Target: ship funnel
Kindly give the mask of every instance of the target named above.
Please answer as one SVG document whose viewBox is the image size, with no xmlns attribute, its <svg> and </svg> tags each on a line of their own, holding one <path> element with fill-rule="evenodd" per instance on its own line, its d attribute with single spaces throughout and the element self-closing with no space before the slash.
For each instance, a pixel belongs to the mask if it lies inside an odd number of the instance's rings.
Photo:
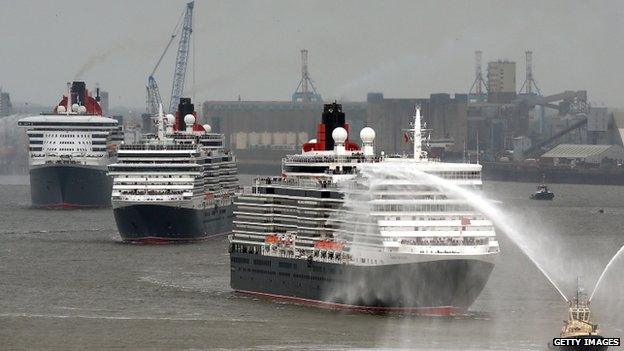
<svg viewBox="0 0 624 351">
<path fill-rule="evenodd" d="M 84 105 L 86 100 L 86 86 L 85 82 L 81 81 L 73 81 L 71 85 L 71 95 L 72 99 L 71 99 L 73 103 L 77 103 L 81 105 Z"/>
<path fill-rule="evenodd" d="M 346 133 L 346 137 L 343 143 L 344 149 L 347 151 L 356 151 L 360 149 L 358 145 L 350 141 L 348 137 L 349 126 L 345 119 L 345 114 L 342 109 L 342 105 L 334 101 L 333 103 L 324 105 L 322 116 L 322 120 L 317 127 L 317 138 L 303 144 L 302 149 L 303 152 L 318 151 L 333 151 L 335 148 L 335 141 L 331 134 L 338 128 L 343 129 Z"/>
<path fill-rule="evenodd" d="M 190 115 L 188 114 L 194 115 L 194 105 L 192 103 L 190 98 L 180 98 L 180 102 L 178 106 L 178 110 L 176 116 L 176 124 L 175 129 L 179 131 L 183 131 L 187 129 L 187 124 L 185 121 L 185 116 Z"/>
<path fill-rule="evenodd" d="M 324 105 L 324 110 L 322 116 L 322 124 L 324 125 L 325 133 L 332 132 L 337 128 L 340 127 L 342 128 L 345 124 L 345 114 L 342 110 L 342 106 L 336 102 L 332 102 L 334 103 Z M 334 150 L 334 138 L 328 138 L 327 135 L 323 135 L 325 144 L 324 150 L 328 151 L 330 150 Z M 343 128 L 343 130 L 347 130 Z"/>
</svg>

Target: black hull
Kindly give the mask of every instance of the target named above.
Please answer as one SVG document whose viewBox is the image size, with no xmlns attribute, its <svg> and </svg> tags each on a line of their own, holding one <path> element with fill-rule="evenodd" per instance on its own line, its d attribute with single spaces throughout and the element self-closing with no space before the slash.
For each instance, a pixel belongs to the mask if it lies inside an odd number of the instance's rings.
<svg viewBox="0 0 624 351">
<path fill-rule="evenodd" d="M 535 193 L 530 196 L 530 199 L 537 200 L 541 200 L 552 201 L 554 198 L 554 194 L 552 193 Z"/>
<path fill-rule="evenodd" d="M 358 266 L 317 262 L 308 263 L 306 260 L 264 256 L 249 253 L 231 252 L 231 287 L 237 291 L 293 300 L 329 307 L 386 312 L 399 311 L 426 314 L 450 314 L 463 312 L 474 302 L 486 284 L 494 265 L 490 263 L 474 260 L 450 260 L 382 266 Z"/>
<path fill-rule="evenodd" d="M 233 210 L 232 205 L 201 210 L 161 205 L 145 205 L 141 204 L 116 208 L 113 210 L 119 233 L 124 241 L 135 242 L 163 242 L 200 240 L 210 236 L 226 234 L 232 230 Z"/>
<path fill-rule="evenodd" d="M 56 207 L 61 208 L 84 207 L 105 207 L 111 205 L 112 178 L 106 175 L 105 170 L 93 167 L 76 165 L 48 165 L 33 167 L 30 171 L 30 179 L 31 197 L 32 205 L 36 207 Z"/>
</svg>

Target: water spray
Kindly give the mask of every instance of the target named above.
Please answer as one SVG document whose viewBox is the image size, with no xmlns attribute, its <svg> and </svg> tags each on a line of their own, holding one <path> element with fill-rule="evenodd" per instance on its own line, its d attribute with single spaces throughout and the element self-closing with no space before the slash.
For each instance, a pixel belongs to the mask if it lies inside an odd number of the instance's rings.
<svg viewBox="0 0 624 351">
<path fill-rule="evenodd" d="M 605 267 L 598 280 L 590 297 L 589 301 L 592 301 L 595 294 L 599 287 L 601 282 L 606 274 L 610 267 L 615 261 L 624 251 L 624 247 L 623 245 L 611 259 Z"/>
</svg>

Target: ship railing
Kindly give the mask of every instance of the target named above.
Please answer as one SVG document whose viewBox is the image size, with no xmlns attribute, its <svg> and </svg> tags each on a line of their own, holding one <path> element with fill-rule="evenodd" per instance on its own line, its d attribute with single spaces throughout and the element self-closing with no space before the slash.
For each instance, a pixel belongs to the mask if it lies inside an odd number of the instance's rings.
<svg viewBox="0 0 624 351">
<path fill-rule="evenodd" d="M 181 195 L 189 192 L 182 190 L 148 190 L 138 189 L 136 190 L 117 190 L 121 195 L 136 196 L 174 196 Z"/>
<path fill-rule="evenodd" d="M 431 245 L 430 246 L 424 245 L 403 245 L 398 248 L 397 252 L 402 253 L 425 254 L 484 254 L 490 252 L 489 245 L 473 245 L 453 246 Z"/>
<path fill-rule="evenodd" d="M 183 196 L 176 196 L 168 195 L 170 196 L 152 195 L 131 195 L 125 194 L 123 195 L 113 195 L 113 200 L 130 201 L 147 201 L 145 202 L 158 201 L 170 202 L 177 201 L 182 201 L 186 198 Z"/>
<path fill-rule="evenodd" d="M 490 239 L 489 237 L 456 236 L 454 237 L 422 237 L 411 239 L 404 239 L 400 240 L 400 244 L 410 246 L 476 246 L 489 245 Z"/>
<path fill-rule="evenodd" d="M 338 253 L 338 255 L 331 255 L 333 256 L 326 255 L 322 256 L 315 252 L 308 250 L 310 252 L 305 252 L 305 250 L 296 248 L 294 249 L 275 249 L 271 248 L 265 244 L 261 248 L 261 254 L 267 256 L 290 258 L 305 260 L 309 260 L 310 257 L 312 257 L 312 261 L 317 262 L 333 263 L 346 264 L 351 261 L 351 255 L 347 253 Z"/>
<path fill-rule="evenodd" d="M 211 140 L 220 140 L 224 139 L 224 136 L 222 134 L 216 133 L 206 133 L 204 134 L 200 134 L 199 136 L 200 140 L 208 139 Z"/>
<path fill-rule="evenodd" d="M 366 157 L 363 153 L 353 153 L 349 155 L 289 155 L 283 158 L 282 161 L 283 163 L 287 162 L 306 163 L 321 163 L 344 162 L 354 163 L 373 162 L 379 162 L 383 158 L 379 156 L 370 157 Z"/>
<path fill-rule="evenodd" d="M 188 145 L 168 144 L 164 145 L 156 144 L 123 144 L 125 145 L 120 145 L 119 149 L 122 150 L 194 150 L 197 148 L 193 145 Z"/>
<path fill-rule="evenodd" d="M 338 188 L 338 184 L 325 180 L 315 180 L 295 178 L 268 177 L 267 177 L 260 177 L 254 179 L 254 186 L 269 185 L 291 186 L 300 187 L 317 187 L 334 189 Z M 251 191 L 251 187 L 249 190 Z"/>
<path fill-rule="evenodd" d="M 86 164 L 86 162 L 84 161 L 78 161 L 74 159 L 61 158 L 61 159 L 51 160 L 47 160 L 46 159 L 45 164 Z"/>
</svg>

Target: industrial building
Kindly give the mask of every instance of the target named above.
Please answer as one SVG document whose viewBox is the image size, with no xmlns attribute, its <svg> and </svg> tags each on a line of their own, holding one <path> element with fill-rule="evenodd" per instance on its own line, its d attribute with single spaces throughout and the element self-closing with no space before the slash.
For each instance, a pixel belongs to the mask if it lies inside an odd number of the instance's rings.
<svg viewBox="0 0 624 351">
<path fill-rule="evenodd" d="M 432 94 L 427 98 L 387 98 L 381 93 L 369 93 L 365 101 L 342 103 L 352 131 L 351 137 L 357 140 L 357 132 L 366 125 L 376 130 L 375 148 L 388 154 L 408 154 L 411 148 L 402 131 L 409 125 L 415 106 L 419 105 L 423 113 L 423 120 L 432 132 L 428 141 L 430 154 L 434 157 L 496 163 L 502 160 L 522 160 L 528 158 L 536 158 L 559 143 L 621 145 L 624 132 L 624 116 L 607 109 L 591 107 L 585 90 L 570 90 L 546 96 L 542 94 L 533 75 L 532 51 L 526 51 L 526 77 L 518 91 L 516 82 L 516 63 L 509 60 L 494 60 L 487 63 L 487 81 L 483 76 L 481 69 L 482 52 L 476 51 L 475 80 L 467 94 L 462 93 L 450 94 L 446 93 Z M 286 154 L 299 152 L 301 145 L 314 137 L 323 102 L 308 72 L 308 52 L 304 48 L 301 52 L 301 77 L 291 101 L 205 101 L 202 109 L 205 122 L 210 124 L 215 132 L 224 133 L 226 145 L 236 151 L 243 171 L 248 167 L 269 167 L 272 173 L 279 167 L 279 160 Z"/>
<path fill-rule="evenodd" d="M 508 60 L 500 60 L 489 62 L 487 68 L 488 102 L 493 103 L 509 103 L 515 99 L 516 95 L 516 63 Z"/>
<path fill-rule="evenodd" d="M 317 125 L 323 110 L 323 102 L 263 101 L 205 101 L 202 108 L 204 121 L 211 125 L 213 131 L 224 134 L 225 138 L 225 145 L 235 151 L 242 170 L 259 171 L 274 171 L 279 168 L 281 158 L 288 154 L 298 153 L 304 143 L 315 137 Z M 343 109 L 351 129 L 359 131 L 363 127 L 366 116 L 366 104 L 359 102 L 353 103 L 343 103 Z"/>
<path fill-rule="evenodd" d="M 202 108 L 204 119 L 212 128 L 214 132 L 224 133 L 226 146 L 234 150 L 244 171 L 248 167 L 275 170 L 281 159 L 285 155 L 299 152 L 302 144 L 315 137 L 317 125 L 323 109 L 323 102 L 278 101 L 205 101 Z M 375 148 L 388 154 L 401 154 L 408 153 L 413 149 L 405 139 L 402 130 L 409 127 L 416 105 L 421 106 L 426 124 L 432 129 L 430 142 L 435 156 L 450 156 L 461 157 L 466 140 L 467 114 L 467 94 L 433 94 L 428 98 L 385 98 L 382 93 L 369 93 L 365 102 L 342 102 L 343 107 L 351 132 L 351 137 L 359 143 L 359 131 L 367 125 L 376 130 Z"/>
<path fill-rule="evenodd" d="M 477 155 L 480 161 L 495 162 L 501 159 L 515 159 L 534 158 L 561 142 L 593 144 L 613 142 L 613 133 L 609 133 L 610 117 L 606 110 L 594 109 L 588 101 L 586 90 L 575 91 L 571 90 L 546 96 L 542 95 L 533 74 L 533 59 L 531 50 L 525 52 L 526 66 L 526 76 L 519 90 L 516 89 L 516 63 L 509 60 L 498 60 L 487 62 L 487 83 L 483 78 L 481 71 L 482 52 L 478 50 L 475 54 L 475 79 L 469 91 L 467 114 L 467 154 Z"/>
</svg>

